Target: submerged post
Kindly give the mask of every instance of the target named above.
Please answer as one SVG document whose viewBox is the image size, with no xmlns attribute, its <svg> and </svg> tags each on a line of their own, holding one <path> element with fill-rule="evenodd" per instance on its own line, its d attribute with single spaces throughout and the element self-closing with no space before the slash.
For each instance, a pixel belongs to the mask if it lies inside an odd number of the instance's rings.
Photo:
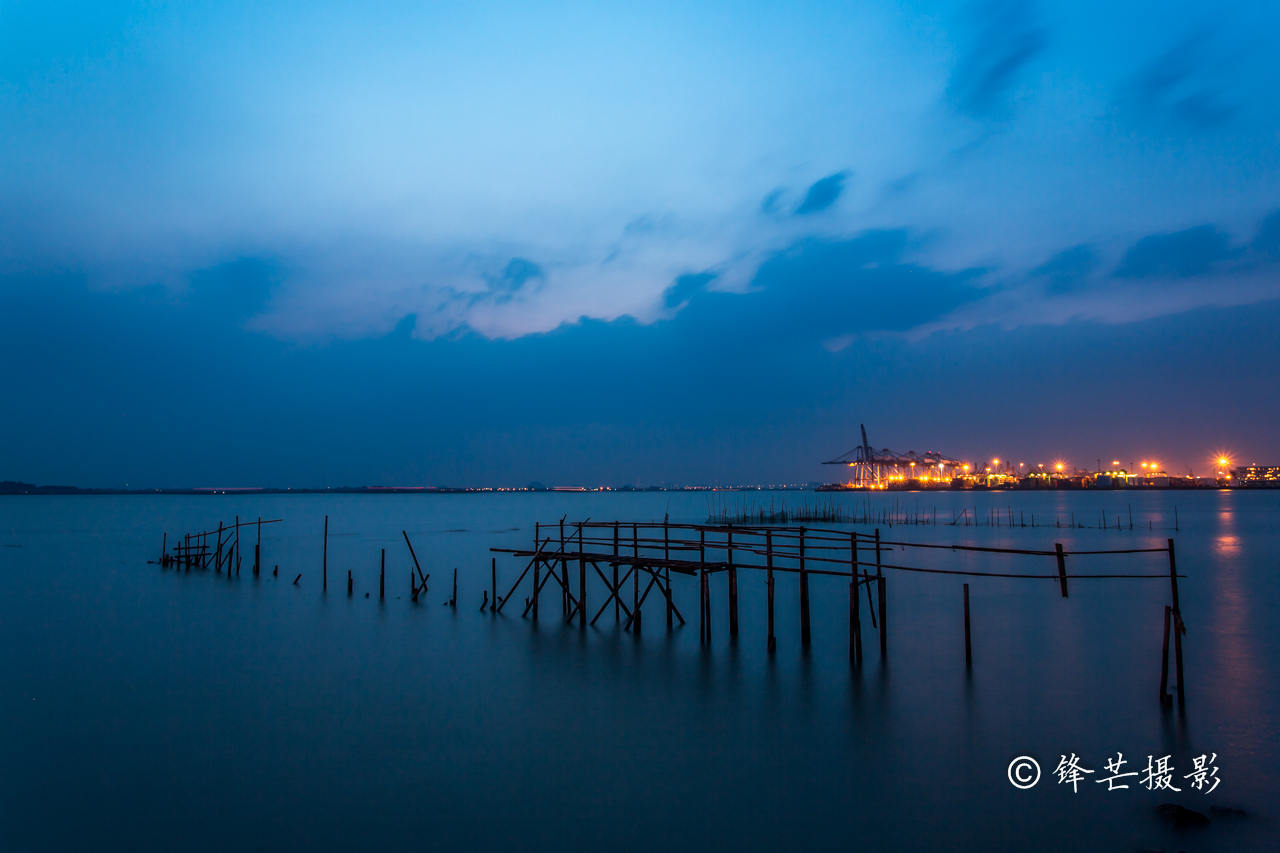
<svg viewBox="0 0 1280 853">
<path fill-rule="evenodd" d="M 620 620 L 620 598 L 618 594 L 619 582 L 618 565 L 616 561 L 619 555 L 619 521 L 613 522 L 613 555 L 615 559 L 612 568 L 613 590 L 614 596 L 613 596 L 615 615 L 615 624 Z"/>
<path fill-rule="evenodd" d="M 665 606 L 666 614 L 666 621 L 668 629 L 673 628 L 673 606 L 670 579 L 670 567 L 666 566 L 664 570 L 664 578 L 666 586 Z M 669 516 L 664 514 L 663 532 L 664 550 L 664 561 L 669 562 L 670 558 L 669 549 Z M 618 604 L 615 600 L 615 613 Z"/>
<path fill-rule="evenodd" d="M 887 655 L 886 579 L 883 575 L 880 530 L 876 528 L 875 533 L 876 550 L 877 584 L 879 619 L 880 652 L 883 659 Z"/>
<path fill-rule="evenodd" d="M 1063 547 L 1061 543 L 1055 543 L 1055 548 L 1058 572 L 1060 583 L 1061 597 L 1068 598 L 1068 588 L 1065 563 L 1065 555 Z"/>
<path fill-rule="evenodd" d="M 858 586 L 857 532 L 850 532 L 850 542 L 851 578 L 849 596 L 850 600 L 849 604 L 850 608 L 849 618 L 850 630 L 850 660 L 857 665 L 861 664 L 862 651 L 861 647 L 860 608 Z"/>
<path fill-rule="evenodd" d="M 810 643 L 811 637 L 809 611 L 809 593 L 808 574 L 805 567 L 804 544 L 804 528 L 800 527 L 799 532 L 798 554 L 799 560 L 800 606 L 801 640 L 802 645 L 807 647 Z"/>
<path fill-rule="evenodd" d="M 496 611 L 497 604 L 496 587 L 496 557 L 493 556 L 491 565 L 492 589 L 490 609 L 491 613 Z"/>
<path fill-rule="evenodd" d="M 729 620 L 729 635 L 735 638 L 738 634 L 738 612 L 737 581 L 736 570 L 733 563 L 732 530 L 727 532 L 727 564 Z"/>
<path fill-rule="evenodd" d="M 587 585 L 585 553 L 584 549 L 583 528 L 585 523 L 579 523 L 579 545 L 580 591 L 578 604 L 580 629 L 585 630 L 587 625 L 586 614 L 586 589 Z"/>
<path fill-rule="evenodd" d="M 348 593 L 349 597 L 353 594 L 353 583 L 352 572 L 349 568 L 348 573 L 348 585 L 347 583 Z"/>
<path fill-rule="evenodd" d="M 324 519 L 324 528 L 322 552 L 322 591 L 327 591 L 327 538 L 328 516 L 326 515 Z"/>
<path fill-rule="evenodd" d="M 450 602 L 450 607 L 456 608 L 457 586 L 457 569 L 456 566 L 453 570 L 453 579 L 452 596 Z"/>
<path fill-rule="evenodd" d="M 255 576 L 259 575 L 261 567 L 260 559 L 261 537 L 261 517 L 258 517 L 257 528 L 257 541 L 255 545 L 255 553 L 254 572 Z"/>
<path fill-rule="evenodd" d="M 1181 637 L 1185 632 L 1185 625 L 1181 616 L 1178 590 L 1174 539 L 1168 538 L 1168 547 L 1172 600 L 1172 609 L 1176 674 L 1177 682 L 1177 694 L 1179 706 L 1183 707 L 1185 700 L 1183 659 Z"/>
<path fill-rule="evenodd" d="M 963 589 L 964 613 L 964 628 L 966 665 L 971 667 L 972 661 L 971 647 L 970 624 L 969 584 L 965 583 Z"/>
<path fill-rule="evenodd" d="M 380 575 L 379 582 L 380 600 L 385 598 L 385 549 L 381 549 Z"/>
<path fill-rule="evenodd" d="M 767 650 L 773 652 L 776 648 L 776 640 L 774 628 L 774 589 L 773 556 L 771 540 L 772 531 L 766 531 L 767 611 Z"/>
<path fill-rule="evenodd" d="M 1171 607 L 1167 605 L 1164 608 L 1164 622 L 1160 690 L 1160 705 L 1168 704 L 1170 700 L 1167 689 L 1168 683 L 1169 649 L 1171 618 Z"/>
</svg>

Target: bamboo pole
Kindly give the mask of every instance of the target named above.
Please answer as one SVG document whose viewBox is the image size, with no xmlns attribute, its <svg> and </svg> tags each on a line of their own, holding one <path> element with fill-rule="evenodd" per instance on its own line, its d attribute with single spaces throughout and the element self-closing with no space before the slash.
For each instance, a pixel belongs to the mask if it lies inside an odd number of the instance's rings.
<svg viewBox="0 0 1280 853">
<path fill-rule="evenodd" d="M 1172 602 L 1172 609 L 1176 674 L 1177 682 L 1177 695 L 1179 707 L 1183 707 L 1185 702 L 1183 657 L 1181 636 L 1185 633 L 1185 625 L 1181 616 L 1177 577 L 1174 539 L 1168 538 L 1168 548 Z"/>
<path fill-rule="evenodd" d="M 1171 703 L 1171 698 L 1168 693 L 1169 645 L 1172 607 L 1165 605 L 1164 610 L 1164 622 L 1160 690 L 1160 702 L 1162 706 Z"/>
<path fill-rule="evenodd" d="M 965 651 L 966 665 L 971 667 L 972 663 L 970 623 L 970 615 L 969 584 L 965 583 L 963 587 Z"/>
<path fill-rule="evenodd" d="M 804 542 L 805 529 L 801 527 L 798 547 L 800 596 L 801 644 L 806 647 L 810 645 L 811 638 L 810 623 L 809 594 L 809 581 L 805 563 Z"/>
<path fill-rule="evenodd" d="M 767 649 L 770 653 L 776 650 L 775 624 L 774 617 L 774 584 L 773 561 L 774 557 L 772 545 L 772 531 L 766 531 L 766 557 L 767 607 Z"/>
</svg>

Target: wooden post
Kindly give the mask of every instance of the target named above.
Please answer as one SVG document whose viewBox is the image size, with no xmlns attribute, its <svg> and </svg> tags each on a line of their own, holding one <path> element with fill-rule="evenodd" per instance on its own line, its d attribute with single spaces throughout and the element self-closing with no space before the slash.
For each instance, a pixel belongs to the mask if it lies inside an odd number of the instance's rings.
<svg viewBox="0 0 1280 853">
<path fill-rule="evenodd" d="M 883 574 L 880 531 L 877 527 L 875 531 L 875 545 L 877 574 L 876 578 L 877 584 L 877 601 L 879 613 L 879 627 L 880 651 L 882 659 L 887 656 L 887 621 L 885 609 L 886 597 L 885 578 Z"/>
<path fill-rule="evenodd" d="M 637 629 L 639 625 L 639 609 L 640 605 L 639 598 L 639 565 L 633 563 L 632 571 L 633 583 L 633 596 L 632 621 Z M 638 561 L 638 525 L 633 524 L 633 560 Z"/>
<path fill-rule="evenodd" d="M 967 666 L 971 666 L 972 662 L 971 646 L 970 623 L 969 584 L 965 583 L 963 587 L 964 613 L 965 658 Z"/>
<path fill-rule="evenodd" d="M 257 530 L 257 541 L 255 545 L 255 553 L 254 572 L 255 576 L 259 576 L 261 567 L 260 558 L 261 536 L 261 517 L 258 517 Z"/>
<path fill-rule="evenodd" d="M 240 573 L 241 565 L 240 532 L 240 525 L 238 515 L 235 515 L 235 562 L 236 576 L 238 577 Z"/>
<path fill-rule="evenodd" d="M 729 635 L 735 638 L 738 634 L 738 602 L 736 569 L 733 565 L 732 530 L 727 532 L 728 593 L 729 619 Z"/>
<path fill-rule="evenodd" d="M 1064 599 L 1068 597 L 1068 586 L 1067 581 L 1064 550 L 1061 543 L 1055 543 L 1055 547 L 1059 580 L 1060 584 L 1061 595 Z"/>
<path fill-rule="evenodd" d="M 851 561 L 850 606 L 850 660 L 857 665 L 861 665 L 862 651 L 861 646 L 860 613 L 858 570 L 857 535 L 855 531 L 850 533 Z"/>
<path fill-rule="evenodd" d="M 167 530 L 163 535 L 162 542 L 162 546 L 161 557 L 160 561 L 162 566 L 164 565 L 167 557 Z"/>
<path fill-rule="evenodd" d="M 381 549 L 380 576 L 379 583 L 380 599 L 385 599 L 385 549 Z"/>
<path fill-rule="evenodd" d="M 767 650 L 771 652 L 776 651 L 776 640 L 774 626 L 774 589 L 773 556 L 771 540 L 772 531 L 766 531 L 766 565 L 767 597 Z"/>
<path fill-rule="evenodd" d="M 1179 707 L 1183 706 L 1185 702 L 1183 659 L 1181 636 L 1185 633 L 1185 625 L 1181 615 L 1178 589 L 1174 540 L 1169 537 L 1168 544 L 1172 600 L 1172 609 L 1177 690 L 1177 695 Z"/>
<path fill-rule="evenodd" d="M 496 592 L 496 557 L 493 557 L 491 566 L 492 588 L 490 611 L 492 613 L 496 612 L 497 601 Z"/>
<path fill-rule="evenodd" d="M 349 598 L 352 594 L 353 590 L 353 583 L 352 572 L 349 568 L 348 573 L 348 592 Z"/>
<path fill-rule="evenodd" d="M 670 581 L 670 566 L 664 568 L 664 576 L 666 587 L 666 621 L 668 629 L 673 628 L 673 612 L 672 591 Z M 669 551 L 669 525 L 668 516 L 664 514 L 664 560 L 669 562 L 670 558 Z"/>
<path fill-rule="evenodd" d="M 619 580 L 618 566 L 616 559 L 619 555 L 619 522 L 615 521 L 613 525 L 613 554 L 615 561 L 612 568 L 613 588 L 614 596 L 615 622 L 620 621 L 620 598 L 618 594 Z"/>
<path fill-rule="evenodd" d="M 568 596 L 568 572 L 566 550 L 566 542 L 564 532 L 564 519 L 563 516 L 559 523 L 560 545 L 560 561 L 561 575 L 563 582 L 561 585 L 562 595 L 562 616 L 567 618 L 569 609 Z"/>
<path fill-rule="evenodd" d="M 802 526 L 799 530 L 799 542 L 798 546 L 799 564 L 800 602 L 801 640 L 802 646 L 809 646 L 811 638 L 809 611 L 809 593 L 808 574 L 805 567 L 804 546 L 804 530 Z"/>
<path fill-rule="evenodd" d="M 456 566 L 453 570 L 453 577 L 452 596 L 449 603 L 450 606 L 456 609 L 457 583 L 457 569 Z"/>
<path fill-rule="evenodd" d="M 668 629 L 673 628 L 673 617 L 674 607 L 672 599 L 672 592 L 670 580 L 670 567 L 664 567 L 665 597 L 666 620 Z"/>
<path fill-rule="evenodd" d="M 1170 697 L 1167 690 L 1168 682 L 1169 650 L 1169 645 L 1172 607 L 1165 605 L 1164 610 L 1164 624 L 1160 688 L 1160 702 L 1162 706 L 1170 702 Z"/>
<path fill-rule="evenodd" d="M 700 585 L 700 624 L 701 630 L 700 637 L 703 643 L 710 643 L 710 620 L 709 587 L 705 565 L 705 530 L 700 529 Z"/>
<path fill-rule="evenodd" d="M 322 552 L 322 591 L 327 591 L 327 538 L 328 516 L 324 516 L 324 528 Z"/>
<path fill-rule="evenodd" d="M 535 545 L 532 610 L 532 617 L 534 622 L 538 622 L 539 612 L 539 580 L 541 561 L 539 555 L 541 551 L 539 536 L 540 536 L 540 523 L 535 522 Z"/>
<path fill-rule="evenodd" d="M 578 605 L 580 629 L 585 630 L 587 625 L 586 614 L 587 608 L 586 589 L 587 583 L 583 528 L 585 523 L 579 523 L 579 561 L 580 575 L 579 580 L 580 592 Z"/>
<path fill-rule="evenodd" d="M 223 545 L 223 525 L 220 520 L 219 524 L 217 546 L 216 545 L 215 571 L 221 573 Z"/>
</svg>

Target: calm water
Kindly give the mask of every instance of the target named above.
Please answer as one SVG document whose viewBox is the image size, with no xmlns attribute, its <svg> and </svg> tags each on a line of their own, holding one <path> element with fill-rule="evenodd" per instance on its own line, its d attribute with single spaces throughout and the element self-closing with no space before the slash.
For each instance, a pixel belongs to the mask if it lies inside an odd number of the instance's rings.
<svg viewBox="0 0 1280 853">
<path fill-rule="evenodd" d="M 744 572 L 740 582 L 742 634 L 735 644 L 727 636 L 724 577 L 713 580 L 715 638 L 709 651 L 698 644 L 696 581 L 677 577 L 675 597 L 690 624 L 668 634 L 659 605 L 648 605 L 642 638 L 622 634 L 610 615 L 586 631 L 522 619 L 515 605 L 497 619 L 477 611 L 489 581 L 489 547 L 527 547 L 535 519 L 705 520 L 705 493 L 407 496 L 0 498 L 0 846 L 7 850 L 675 849 L 680 850 L 1273 850 L 1280 802 L 1280 581 L 1280 492 L 903 495 L 944 519 L 964 505 L 984 519 L 992 503 L 1046 519 L 1133 513 L 1136 527 L 1170 525 L 1176 503 L 1182 532 L 898 526 L 891 535 L 913 541 L 1079 549 L 1159 546 L 1176 537 L 1186 623 L 1187 713 L 1162 710 L 1156 700 L 1166 581 L 1079 580 L 1064 601 L 1051 581 L 971 579 L 975 667 L 965 673 L 960 578 L 897 573 L 889 578 L 890 655 L 883 665 L 866 624 L 867 665 L 853 674 L 847 659 L 847 586 L 837 579 L 813 579 L 813 645 L 806 656 L 799 646 L 796 576 L 778 576 L 778 652 L 765 652 L 764 577 Z M 234 518 L 284 517 L 264 535 L 264 561 L 280 578 L 165 572 L 153 564 L 162 538 Z M 1084 783 L 1075 795 L 1051 774 L 1062 753 L 1077 753 L 1096 780 L 1118 750 L 1139 771 L 1149 755 L 1171 755 L 1180 794 Z M 914 566 L 1046 571 L 1048 560 L 916 551 L 895 558 Z M 1245 808 L 1248 817 L 1215 819 L 1207 829 L 1177 831 L 1156 814 L 1161 802 Z M 425 605 L 408 602 L 409 557 L 399 530 L 407 528 L 433 579 Z M 1072 571 L 1167 571 L 1165 555 L 1157 555 L 1072 562 Z M 1207 796 L 1182 778 L 1200 753 L 1216 753 L 1221 785 Z M 1018 754 L 1037 758 L 1044 778 L 1031 790 L 1014 790 L 1005 769 Z M 329 515 L 330 593 L 320 594 L 321 528 Z M 377 600 L 378 552 L 387 548 L 388 598 Z M 442 607 L 452 567 L 459 567 L 459 608 Z M 500 556 L 500 588 L 523 565 Z M 345 595 L 346 570 L 354 572 L 356 596 Z"/>
</svg>

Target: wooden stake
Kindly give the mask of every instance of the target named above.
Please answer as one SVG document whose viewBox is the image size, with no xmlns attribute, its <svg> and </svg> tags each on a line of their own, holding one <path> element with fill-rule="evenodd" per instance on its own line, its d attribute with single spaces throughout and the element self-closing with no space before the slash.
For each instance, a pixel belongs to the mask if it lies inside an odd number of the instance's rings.
<svg viewBox="0 0 1280 853">
<path fill-rule="evenodd" d="M 379 583 L 380 599 L 385 599 L 385 549 L 381 549 L 380 566 L 380 574 Z"/>
<path fill-rule="evenodd" d="M 1168 693 L 1169 646 L 1172 608 L 1166 604 L 1164 608 L 1164 622 L 1160 690 L 1160 702 L 1162 706 L 1171 703 L 1171 698 Z"/>
<path fill-rule="evenodd" d="M 1185 632 L 1185 625 L 1181 617 L 1176 566 L 1174 539 L 1168 538 L 1168 547 L 1172 600 L 1172 609 L 1177 687 L 1178 706 L 1183 708 L 1185 701 L 1183 658 L 1181 637 Z"/>
<path fill-rule="evenodd" d="M 733 564 L 732 532 L 730 529 L 727 534 L 728 591 L 729 621 L 729 633 L 731 637 L 738 637 L 738 601 L 736 569 Z"/>
<path fill-rule="evenodd" d="M 350 597 L 353 592 L 353 584 L 352 571 L 348 569 L 348 596 Z"/>
<path fill-rule="evenodd" d="M 766 559 L 767 601 L 767 650 L 771 652 L 776 651 L 775 623 L 774 618 L 774 589 L 773 554 L 771 541 L 772 531 L 766 531 Z"/>
<path fill-rule="evenodd" d="M 965 583 L 963 586 L 964 594 L 964 623 L 965 651 L 966 665 L 971 667 L 972 661 L 971 647 L 970 624 L 969 584 Z"/>
<path fill-rule="evenodd" d="M 580 592 L 578 604 L 580 629 L 585 630 L 587 626 L 587 590 L 586 563 L 585 559 L 583 525 L 579 523 L 579 582 Z"/>
<path fill-rule="evenodd" d="M 453 587 L 452 596 L 450 602 L 450 606 L 456 609 L 457 585 L 457 568 L 455 567 L 453 571 Z"/>
<path fill-rule="evenodd" d="M 1068 588 L 1065 563 L 1065 554 L 1061 543 L 1055 543 L 1055 547 L 1061 594 L 1063 598 L 1068 598 Z"/>
<path fill-rule="evenodd" d="M 490 609 L 489 607 L 491 613 L 496 613 L 497 600 L 496 593 L 496 557 L 493 557 L 491 566 L 492 590 Z"/>
<path fill-rule="evenodd" d="M 328 516 L 324 516 L 324 528 L 322 552 L 322 591 L 327 591 L 327 538 Z"/>
<path fill-rule="evenodd" d="M 805 566 L 804 543 L 805 528 L 801 527 L 799 531 L 799 542 L 798 546 L 799 562 L 800 606 L 801 640 L 803 646 L 809 646 L 811 640 L 809 602 L 809 591 L 808 574 Z"/>
<path fill-rule="evenodd" d="M 862 653 L 861 643 L 860 608 L 859 597 L 857 536 L 856 532 L 851 532 L 850 539 L 851 578 L 849 595 L 850 599 L 850 660 L 860 666 Z"/>
<path fill-rule="evenodd" d="M 878 600 L 880 652 L 882 658 L 887 657 L 887 620 L 885 611 L 886 597 L 885 581 L 882 568 L 882 555 L 880 531 L 877 527 L 875 531 L 875 548 L 877 575 L 877 596 Z"/>
</svg>

